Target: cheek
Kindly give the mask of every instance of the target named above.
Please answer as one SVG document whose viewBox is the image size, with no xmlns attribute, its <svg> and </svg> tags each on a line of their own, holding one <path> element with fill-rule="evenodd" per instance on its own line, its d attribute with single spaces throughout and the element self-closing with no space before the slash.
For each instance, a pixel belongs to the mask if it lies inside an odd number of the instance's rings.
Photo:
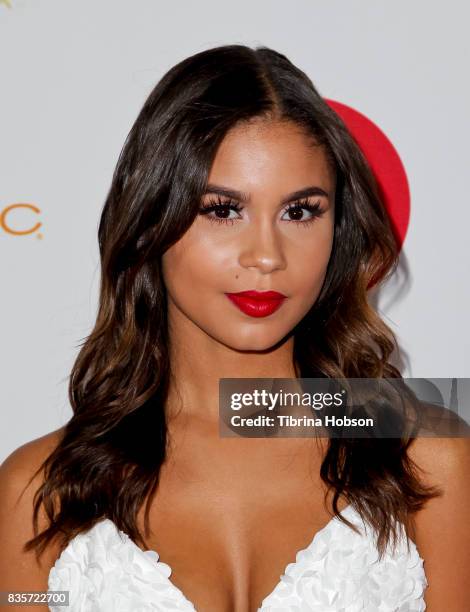
<svg viewBox="0 0 470 612">
<path fill-rule="evenodd" d="M 289 284 L 293 290 L 298 292 L 299 295 L 304 295 L 307 299 L 311 296 L 312 292 L 318 293 L 324 280 L 329 260 L 331 255 L 333 242 L 333 231 L 325 231 L 314 236 L 313 239 L 306 241 L 299 240 L 292 248 L 289 255 Z"/>
<path fill-rule="evenodd" d="M 207 237 L 186 235 L 164 254 L 162 260 L 162 267 L 165 285 L 170 294 L 182 296 L 193 293 L 196 288 L 198 294 L 204 291 L 205 286 L 209 289 L 215 286 L 223 275 L 231 256 L 221 244 L 213 244 Z"/>
</svg>

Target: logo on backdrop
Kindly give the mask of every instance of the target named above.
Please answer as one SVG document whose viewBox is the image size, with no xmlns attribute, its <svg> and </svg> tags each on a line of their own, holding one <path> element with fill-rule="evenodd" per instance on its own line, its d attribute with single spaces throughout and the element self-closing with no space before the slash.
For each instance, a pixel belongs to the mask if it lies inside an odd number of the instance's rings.
<svg viewBox="0 0 470 612">
<path fill-rule="evenodd" d="M 352 108 L 334 100 L 324 99 L 328 104 L 342 119 L 364 154 L 378 183 L 379 190 L 393 227 L 397 243 L 400 248 L 403 244 L 408 227 L 410 215 L 410 194 L 408 182 L 404 166 L 398 153 L 389 139 L 369 118 Z"/>
<path fill-rule="evenodd" d="M 42 234 L 38 231 L 42 224 L 37 217 L 41 211 L 38 207 L 33 204 L 27 203 L 15 203 L 7 206 L 0 210 L 0 228 L 8 234 L 18 236 L 30 235 L 36 233 L 36 238 L 42 238 Z M 20 212 L 19 216 L 17 212 L 27 210 L 27 223 L 19 223 L 18 216 L 23 217 Z"/>
</svg>

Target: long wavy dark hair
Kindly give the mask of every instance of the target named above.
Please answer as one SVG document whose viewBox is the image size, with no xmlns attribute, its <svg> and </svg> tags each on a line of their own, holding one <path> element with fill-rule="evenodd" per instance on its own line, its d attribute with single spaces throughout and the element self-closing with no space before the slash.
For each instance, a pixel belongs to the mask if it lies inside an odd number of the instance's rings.
<svg viewBox="0 0 470 612">
<path fill-rule="evenodd" d="M 198 212 L 211 165 L 222 139 L 237 123 L 260 117 L 296 123 L 320 145 L 335 168 L 337 176 L 333 248 L 322 290 L 314 306 L 293 331 L 295 368 L 301 377 L 401 378 L 399 370 L 387 361 L 398 344 L 392 331 L 368 303 L 367 289 L 391 275 L 398 265 L 398 245 L 373 175 L 363 154 L 338 115 L 328 106 L 305 73 L 281 54 L 269 48 L 226 45 L 200 52 L 178 63 L 162 77 L 148 97 L 121 150 L 99 225 L 101 276 L 98 315 L 93 329 L 83 342 L 70 375 L 69 394 L 73 415 L 65 426 L 60 442 L 35 473 L 44 470 L 44 481 L 35 493 L 33 520 L 35 536 L 24 545 L 40 555 L 50 541 L 60 536 L 62 546 L 106 516 L 138 543 L 148 547 L 137 525 L 137 513 L 146 501 L 145 529 L 147 533 L 150 504 L 158 486 L 160 469 L 166 457 L 168 440 L 165 409 L 171 374 L 169 363 L 166 290 L 162 277 L 161 256 L 189 229 Z M 331 438 L 319 473 L 334 495 L 331 509 L 340 519 L 337 502 L 342 494 L 377 532 L 377 546 L 382 555 L 389 540 L 398 540 L 394 518 L 409 528 L 411 515 L 439 492 L 422 484 L 407 451 L 413 437 L 374 440 Z M 38 534 L 38 511 L 43 503 L 50 525 Z"/>
</svg>

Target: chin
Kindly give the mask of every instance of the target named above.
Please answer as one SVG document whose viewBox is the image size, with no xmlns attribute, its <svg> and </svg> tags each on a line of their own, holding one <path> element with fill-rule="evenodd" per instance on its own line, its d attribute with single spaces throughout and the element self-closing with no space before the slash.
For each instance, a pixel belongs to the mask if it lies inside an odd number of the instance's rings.
<svg viewBox="0 0 470 612">
<path fill-rule="evenodd" d="M 268 350 L 275 347 L 284 336 L 279 334 L 262 337 L 256 337 L 252 330 L 246 337 L 239 335 L 237 337 L 228 339 L 224 343 L 232 349 L 242 351 L 261 351 Z"/>
</svg>

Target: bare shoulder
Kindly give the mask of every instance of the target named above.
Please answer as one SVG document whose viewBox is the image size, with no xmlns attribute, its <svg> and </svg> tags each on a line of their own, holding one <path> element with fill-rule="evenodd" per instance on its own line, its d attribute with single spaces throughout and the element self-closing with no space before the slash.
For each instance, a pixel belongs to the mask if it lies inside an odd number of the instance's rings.
<svg viewBox="0 0 470 612">
<path fill-rule="evenodd" d="M 408 450 L 408 455 L 418 468 L 420 476 L 425 484 L 444 486 L 452 485 L 465 487 L 470 485 L 468 470 L 470 459 L 470 438 L 466 437 L 454 438 L 421 437 L 413 440 Z"/>
<path fill-rule="evenodd" d="M 444 609 L 448 612 L 459 612 L 465 609 L 470 599 L 470 531 L 468 520 L 470 513 L 470 438 L 415 438 L 407 453 L 418 469 L 418 475 L 424 484 L 438 487 L 443 494 L 428 501 L 424 508 L 415 515 L 415 542 L 419 552 L 424 561 L 424 567 L 429 586 L 425 592 L 426 610 L 432 612 Z"/>
<path fill-rule="evenodd" d="M 22 445 L 9 454 L 0 466 L 0 540 L 0 591 L 17 590 L 46 590 L 48 573 L 56 552 L 48 548 L 38 563 L 34 551 L 24 552 L 23 545 L 34 536 L 33 523 L 33 499 L 35 493 L 43 481 L 43 472 L 38 469 L 58 444 L 62 436 L 63 428 L 60 428 Z M 41 532 L 47 525 L 47 518 L 41 508 L 38 517 L 38 527 Z"/>
<path fill-rule="evenodd" d="M 0 476 L 14 472 L 23 472 L 29 469 L 38 467 L 37 462 L 46 458 L 59 442 L 63 434 L 64 426 L 49 433 L 25 443 L 13 451 L 0 465 Z"/>
</svg>

